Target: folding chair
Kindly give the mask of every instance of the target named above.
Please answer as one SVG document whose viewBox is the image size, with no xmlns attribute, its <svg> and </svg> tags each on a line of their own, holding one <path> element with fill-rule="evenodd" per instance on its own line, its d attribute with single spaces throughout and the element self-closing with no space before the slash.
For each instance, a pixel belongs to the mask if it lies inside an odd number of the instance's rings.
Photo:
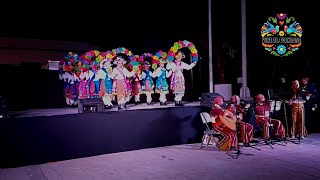
<svg viewBox="0 0 320 180">
<path fill-rule="evenodd" d="M 201 112 L 200 114 L 203 124 L 205 124 L 206 128 L 206 130 L 204 132 L 200 149 L 202 149 L 204 146 L 206 144 L 206 146 L 210 146 L 209 145 L 212 139 L 214 140 L 217 145 L 218 141 L 217 138 L 214 137 L 219 137 L 220 135 L 220 133 L 215 131 L 214 129 L 210 128 L 209 129 L 208 123 L 213 123 L 214 121 L 214 119 L 210 117 L 210 115 L 206 112 Z M 205 142 L 204 141 L 207 137 L 207 143 L 203 143 Z"/>
</svg>

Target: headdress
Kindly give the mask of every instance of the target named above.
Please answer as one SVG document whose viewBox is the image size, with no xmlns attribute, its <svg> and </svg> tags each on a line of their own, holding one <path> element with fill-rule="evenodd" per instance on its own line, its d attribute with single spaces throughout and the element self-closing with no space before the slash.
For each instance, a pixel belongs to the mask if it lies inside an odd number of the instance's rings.
<svg viewBox="0 0 320 180">
<path fill-rule="evenodd" d="M 122 56 L 118 56 L 114 61 L 114 64 L 120 64 L 118 63 L 126 64 L 126 62 Z"/>
<path fill-rule="evenodd" d="M 236 95 L 233 95 L 230 100 L 232 101 L 236 101 L 233 103 L 238 104 L 240 103 L 240 97 Z"/>
<path fill-rule="evenodd" d="M 255 96 L 256 101 L 259 103 L 266 101 L 265 100 L 265 96 L 263 94 L 259 94 Z"/>
</svg>

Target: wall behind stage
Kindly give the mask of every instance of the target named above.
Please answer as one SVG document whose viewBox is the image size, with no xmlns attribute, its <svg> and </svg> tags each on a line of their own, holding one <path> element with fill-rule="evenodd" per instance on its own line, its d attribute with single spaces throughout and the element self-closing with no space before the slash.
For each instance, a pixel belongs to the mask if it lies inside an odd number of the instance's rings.
<svg viewBox="0 0 320 180">
<path fill-rule="evenodd" d="M 59 60 L 64 57 L 67 52 L 71 51 L 79 54 L 94 49 L 98 49 L 98 47 L 87 43 L 77 42 L 58 41 L 48 40 L 29 39 L 15 38 L 8 38 L 2 37 L 0 40 L 0 64 L 19 64 L 23 62 L 34 62 L 45 63 L 49 60 Z"/>
</svg>

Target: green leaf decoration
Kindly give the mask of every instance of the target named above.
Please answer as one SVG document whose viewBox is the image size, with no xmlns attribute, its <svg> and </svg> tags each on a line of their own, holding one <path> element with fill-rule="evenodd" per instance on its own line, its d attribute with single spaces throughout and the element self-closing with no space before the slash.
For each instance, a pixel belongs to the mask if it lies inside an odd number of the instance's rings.
<svg viewBox="0 0 320 180">
<path fill-rule="evenodd" d="M 292 51 L 288 51 L 282 56 L 288 56 L 294 53 Z"/>
<path fill-rule="evenodd" d="M 272 51 L 271 54 L 275 56 L 280 56 L 276 51 Z"/>
<path fill-rule="evenodd" d="M 292 48 L 291 51 L 295 51 L 299 49 L 300 48 Z"/>
<path fill-rule="evenodd" d="M 277 19 L 273 17 L 269 17 L 268 20 L 269 21 L 271 21 L 276 24 L 277 23 Z"/>
<path fill-rule="evenodd" d="M 275 36 L 272 34 L 267 34 L 267 36 Z"/>
<path fill-rule="evenodd" d="M 291 21 L 295 21 L 295 18 L 293 17 L 289 17 L 291 18 L 286 18 L 286 24 L 290 23 Z"/>
<path fill-rule="evenodd" d="M 272 48 L 265 48 L 265 50 L 270 51 L 272 51 Z"/>
</svg>

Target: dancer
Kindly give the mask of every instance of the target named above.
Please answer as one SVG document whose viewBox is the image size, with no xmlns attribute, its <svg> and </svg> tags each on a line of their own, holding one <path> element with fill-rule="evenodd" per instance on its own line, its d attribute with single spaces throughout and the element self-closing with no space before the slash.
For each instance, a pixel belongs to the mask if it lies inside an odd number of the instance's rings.
<svg viewBox="0 0 320 180">
<path fill-rule="evenodd" d="M 99 94 L 103 101 L 105 106 L 109 109 L 110 109 L 114 106 L 113 105 L 111 101 L 112 97 L 112 78 L 111 80 L 110 75 L 112 72 L 112 59 L 110 58 L 109 58 L 102 60 L 100 63 L 100 68 L 101 66 L 100 73 L 101 79 L 100 90 Z"/>
<path fill-rule="evenodd" d="M 141 64 L 137 61 L 132 61 L 131 63 L 133 71 L 135 71 L 136 72 L 133 77 L 133 83 L 132 92 L 135 98 L 135 105 L 139 104 L 141 103 L 140 99 L 141 89 L 141 85 L 140 80 L 142 80 Z"/>
<path fill-rule="evenodd" d="M 167 71 L 165 67 L 166 62 L 165 59 L 161 58 L 160 58 L 158 62 L 159 63 L 159 67 L 156 69 L 154 73 L 153 72 L 154 77 L 157 77 L 156 84 L 156 90 L 155 92 L 160 94 L 159 101 L 160 101 L 160 105 L 163 106 L 167 105 L 166 93 L 167 95 L 169 92 L 169 87 L 167 82 L 167 78 L 171 76 L 173 70 Z"/>
<path fill-rule="evenodd" d="M 235 124 L 237 120 L 234 120 L 234 115 L 232 112 L 224 110 L 221 106 L 223 105 L 223 97 L 219 96 L 213 99 L 213 106 L 211 112 L 210 111 L 210 116 L 214 118 L 216 120 L 212 124 L 213 129 L 220 133 L 222 137 L 220 139 L 219 137 L 219 142 L 217 145 L 220 151 L 228 151 L 232 149 L 230 148 L 237 148 L 238 146 L 238 142 L 236 129 L 231 129 L 227 126 L 224 123 L 224 119 L 228 119 L 228 121 Z M 231 119 L 233 120 L 229 120 L 229 119 Z"/>
<path fill-rule="evenodd" d="M 89 79 L 91 79 L 90 86 L 90 96 L 93 97 L 99 97 L 100 88 L 101 80 L 102 78 L 100 73 L 101 73 L 100 67 L 98 65 L 96 68 L 92 68 L 92 71 L 88 71 L 90 72 L 89 75 L 89 77 L 91 72 L 92 77 Z"/>
<path fill-rule="evenodd" d="M 126 77 L 132 77 L 136 72 L 133 71 L 129 72 L 124 66 L 124 65 L 126 62 L 120 55 L 114 62 L 117 66 L 113 68 L 112 72 L 110 73 L 109 77 L 114 80 L 113 83 L 113 94 L 114 92 L 117 96 L 118 110 L 122 110 L 120 109 L 125 108 L 127 109 L 126 103 L 127 87 L 125 80 L 126 80 Z"/>
<path fill-rule="evenodd" d="M 280 120 L 272 119 L 269 117 L 270 113 L 270 108 L 271 110 L 270 103 L 265 99 L 264 95 L 260 94 L 259 94 L 255 96 L 257 104 L 256 105 L 254 109 L 254 110 L 256 117 L 256 121 L 259 127 L 262 128 L 263 128 L 263 137 L 265 141 L 268 141 L 270 138 L 270 123 L 273 124 L 274 129 L 273 130 L 273 135 L 278 138 L 283 139 L 284 139 L 285 135 L 285 130 Z"/>
<path fill-rule="evenodd" d="M 181 101 L 185 93 L 185 79 L 183 73 L 183 69 L 189 70 L 193 68 L 196 64 L 196 62 L 194 62 L 191 64 L 190 65 L 183 62 L 182 61 L 185 57 L 183 53 L 180 51 L 176 52 L 175 61 L 168 64 L 167 66 L 167 70 L 172 70 L 172 72 L 170 88 L 175 96 L 175 105 L 177 106 L 181 106 L 183 105 Z"/>
<path fill-rule="evenodd" d="M 151 66 L 149 62 L 147 61 L 145 61 L 143 65 L 142 80 L 142 93 L 146 94 L 147 100 L 147 105 L 151 105 L 152 97 L 151 95 L 154 93 L 154 83 L 152 77 L 154 77 L 153 73 L 150 70 L 150 66 Z"/>
<path fill-rule="evenodd" d="M 233 95 L 230 100 L 231 102 L 227 107 L 226 109 L 230 110 L 232 112 L 237 115 L 237 124 L 239 128 L 240 132 L 240 140 L 245 144 L 252 142 L 253 138 L 253 127 L 251 124 L 243 122 L 243 116 L 244 108 L 248 109 L 250 105 L 247 105 L 243 108 L 240 104 L 240 100 L 239 96 L 235 95 Z"/>
<path fill-rule="evenodd" d="M 82 67 L 80 70 L 80 74 L 79 79 L 80 77 L 79 92 L 79 99 L 88 98 L 89 96 L 89 82 L 90 78 L 89 77 L 89 73 L 87 68 Z"/>
<path fill-rule="evenodd" d="M 292 89 L 293 95 L 292 99 L 290 102 L 292 109 L 292 121 L 291 134 L 292 138 L 299 137 L 299 138 L 303 138 L 307 136 L 307 130 L 305 126 L 305 114 L 304 105 L 305 101 L 303 99 L 299 99 L 300 89 L 300 85 L 298 80 L 296 80 L 292 82 L 291 91 Z"/>
</svg>

